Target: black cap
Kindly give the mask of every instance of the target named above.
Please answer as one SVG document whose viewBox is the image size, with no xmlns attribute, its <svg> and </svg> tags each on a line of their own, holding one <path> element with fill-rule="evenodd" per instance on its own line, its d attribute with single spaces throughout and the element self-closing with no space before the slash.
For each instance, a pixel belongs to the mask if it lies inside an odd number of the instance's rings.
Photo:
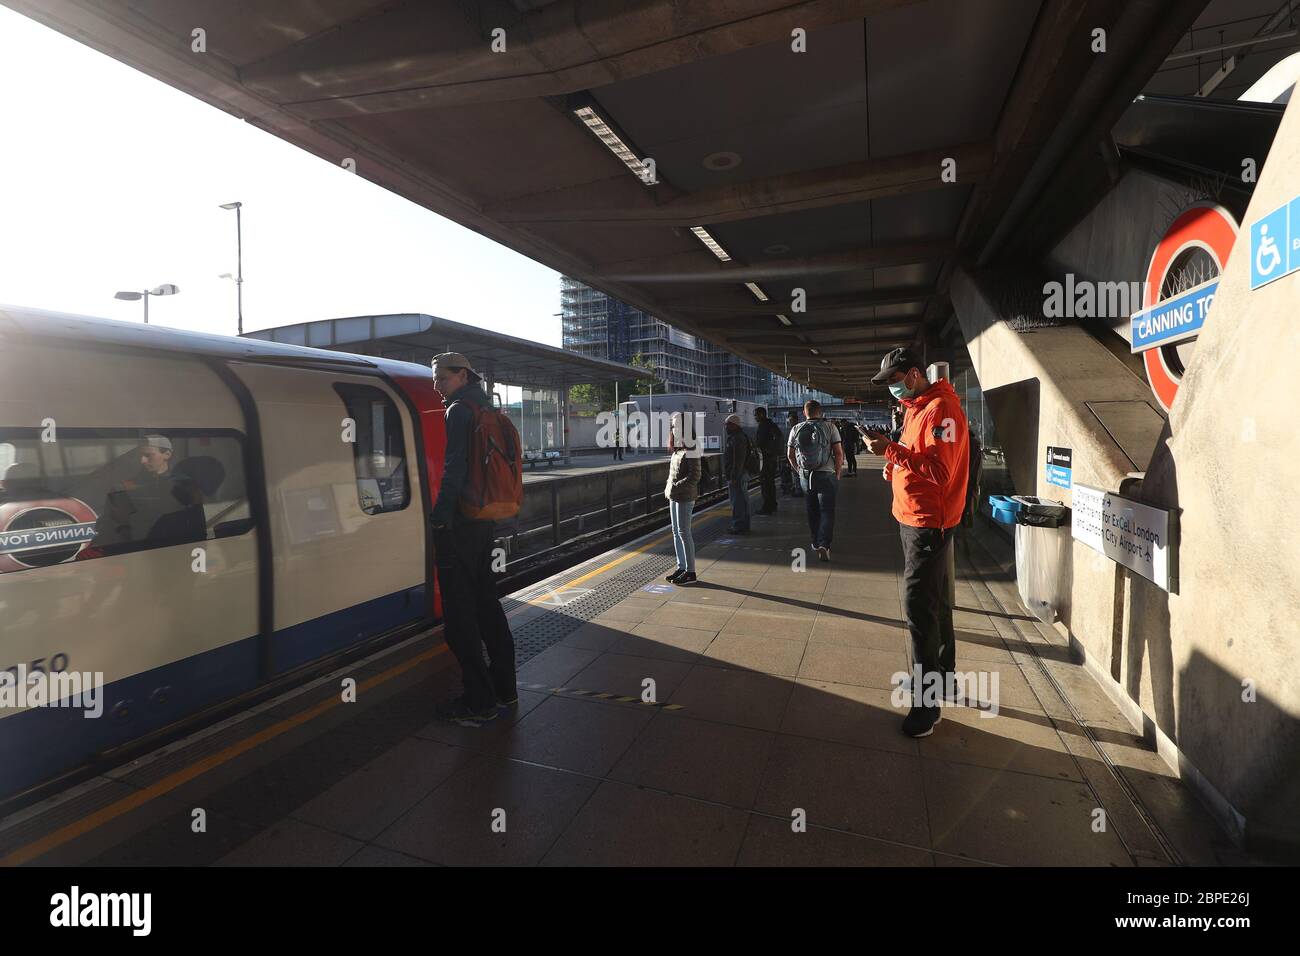
<svg viewBox="0 0 1300 956">
<path fill-rule="evenodd" d="M 895 372 L 905 372 L 914 367 L 922 368 L 922 362 L 910 349 L 900 347 L 891 351 L 882 359 L 880 372 L 871 379 L 872 384 L 881 384 Z"/>
</svg>

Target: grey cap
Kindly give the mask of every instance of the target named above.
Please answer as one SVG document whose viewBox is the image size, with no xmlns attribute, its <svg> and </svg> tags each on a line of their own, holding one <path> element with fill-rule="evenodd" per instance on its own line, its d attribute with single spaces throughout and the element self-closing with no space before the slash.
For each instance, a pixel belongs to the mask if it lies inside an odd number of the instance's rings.
<svg viewBox="0 0 1300 956">
<path fill-rule="evenodd" d="M 154 434 L 144 436 L 140 441 L 141 447 L 147 446 L 154 447 L 162 451 L 173 451 L 173 447 L 170 439 L 162 435 Z"/>
<path fill-rule="evenodd" d="M 445 352 L 434 356 L 431 362 L 431 367 L 435 368 L 440 365 L 451 368 L 465 368 L 470 374 L 470 380 L 481 380 L 482 376 L 473 368 L 468 358 L 461 353 L 455 352 Z"/>
</svg>

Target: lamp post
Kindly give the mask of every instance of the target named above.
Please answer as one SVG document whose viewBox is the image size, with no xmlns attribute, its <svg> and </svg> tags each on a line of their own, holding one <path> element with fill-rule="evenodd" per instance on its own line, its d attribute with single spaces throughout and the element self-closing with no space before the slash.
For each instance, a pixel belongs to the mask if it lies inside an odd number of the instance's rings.
<svg viewBox="0 0 1300 956">
<path fill-rule="evenodd" d="M 179 288 L 174 284 L 162 284 L 151 290 L 145 290 L 140 292 L 130 291 L 120 291 L 115 294 L 116 299 L 128 301 L 144 300 L 144 323 L 149 324 L 149 299 L 150 295 L 157 296 L 173 295 L 179 293 Z"/>
<path fill-rule="evenodd" d="M 237 334 L 242 335 L 243 330 L 242 313 L 242 222 L 241 218 L 242 202 L 233 202 L 219 205 L 221 209 L 229 210 L 233 209 L 236 213 L 237 251 L 237 270 L 234 279 L 237 289 Z"/>
</svg>

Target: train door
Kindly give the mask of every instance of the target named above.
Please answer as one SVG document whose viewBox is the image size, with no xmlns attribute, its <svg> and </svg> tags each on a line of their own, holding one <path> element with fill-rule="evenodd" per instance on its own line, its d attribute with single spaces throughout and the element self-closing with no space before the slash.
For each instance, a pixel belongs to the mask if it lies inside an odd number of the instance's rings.
<svg viewBox="0 0 1300 956">
<path fill-rule="evenodd" d="M 247 386 L 257 407 L 262 437 L 272 541 L 274 635 L 269 662 L 272 673 L 279 673 L 426 615 L 425 526 L 419 470 L 411 458 L 417 448 L 410 415 L 400 397 L 378 376 L 232 361 L 230 368 Z"/>
</svg>

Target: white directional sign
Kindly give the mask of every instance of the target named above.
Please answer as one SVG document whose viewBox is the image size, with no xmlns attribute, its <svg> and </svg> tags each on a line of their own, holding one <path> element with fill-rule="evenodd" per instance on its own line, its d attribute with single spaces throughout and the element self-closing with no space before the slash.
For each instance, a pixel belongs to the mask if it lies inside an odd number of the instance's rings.
<svg viewBox="0 0 1300 956">
<path fill-rule="evenodd" d="M 1072 537 L 1151 581 L 1164 590 L 1177 593 L 1176 555 L 1177 521 L 1174 513 L 1094 488 L 1076 484 L 1073 489 Z"/>
</svg>

